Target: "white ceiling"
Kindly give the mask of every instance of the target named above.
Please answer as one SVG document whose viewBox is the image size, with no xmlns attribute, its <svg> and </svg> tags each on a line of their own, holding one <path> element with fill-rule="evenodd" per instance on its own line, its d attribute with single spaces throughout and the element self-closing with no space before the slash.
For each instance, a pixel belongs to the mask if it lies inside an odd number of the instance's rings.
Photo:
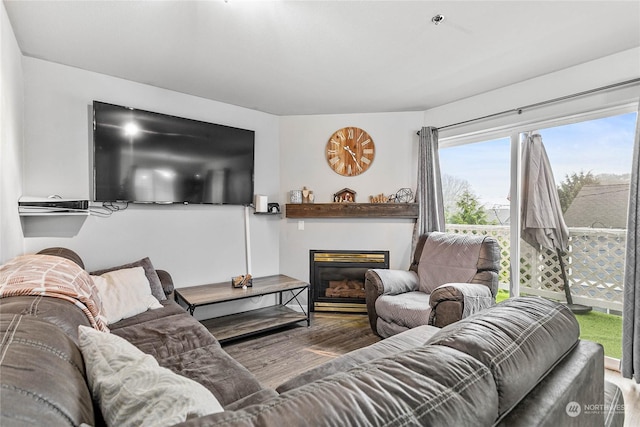
<svg viewBox="0 0 640 427">
<path fill-rule="evenodd" d="M 21 50 L 25 55 L 279 115 L 420 111 L 635 47 L 640 46 L 640 0 L 627 1 L 249 1 L 245 0 L 169 1 L 4 1 Z M 445 15 L 444 22 L 436 26 L 430 20 L 437 13 Z"/>
</svg>

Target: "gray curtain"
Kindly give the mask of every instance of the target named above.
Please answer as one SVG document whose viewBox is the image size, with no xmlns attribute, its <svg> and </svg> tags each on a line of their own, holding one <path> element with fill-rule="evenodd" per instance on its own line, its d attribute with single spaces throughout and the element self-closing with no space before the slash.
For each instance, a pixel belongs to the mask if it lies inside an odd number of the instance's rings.
<svg viewBox="0 0 640 427">
<path fill-rule="evenodd" d="M 444 210 L 438 150 L 438 130 L 434 127 L 423 127 L 420 132 L 419 137 L 418 166 L 418 178 L 416 194 L 416 201 L 419 205 L 419 214 L 414 228 L 412 246 L 412 253 L 414 252 L 418 237 L 426 232 L 433 231 L 445 231 L 445 225 Z"/>
<path fill-rule="evenodd" d="M 640 246 L 640 206 L 639 202 L 640 172 L 640 116 L 636 123 L 636 131 L 633 155 L 630 189 L 629 212 L 628 216 L 624 287 L 623 326 L 623 344 L 621 366 L 622 376 L 626 378 L 633 378 L 636 382 L 640 382 Z"/>
</svg>

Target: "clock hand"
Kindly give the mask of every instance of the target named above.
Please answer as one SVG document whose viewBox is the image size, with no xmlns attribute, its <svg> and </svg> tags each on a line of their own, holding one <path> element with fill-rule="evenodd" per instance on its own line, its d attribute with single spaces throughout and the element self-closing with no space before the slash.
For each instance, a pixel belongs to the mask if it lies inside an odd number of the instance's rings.
<svg viewBox="0 0 640 427">
<path fill-rule="evenodd" d="M 350 148 L 349 146 L 343 146 L 346 151 L 350 154 L 354 161 L 355 162 L 357 163 L 357 158 L 356 160 L 355 154 Z"/>
</svg>

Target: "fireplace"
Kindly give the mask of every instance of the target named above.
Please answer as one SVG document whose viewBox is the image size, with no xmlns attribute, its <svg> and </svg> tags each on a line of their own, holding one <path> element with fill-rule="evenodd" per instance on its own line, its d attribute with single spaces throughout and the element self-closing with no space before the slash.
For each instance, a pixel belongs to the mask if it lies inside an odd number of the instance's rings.
<svg viewBox="0 0 640 427">
<path fill-rule="evenodd" d="M 389 251 L 336 250 L 310 250 L 310 273 L 311 295 L 313 303 L 311 307 L 312 311 L 366 312 L 366 308 L 364 288 L 364 278 L 366 270 L 376 268 L 389 268 Z"/>
</svg>

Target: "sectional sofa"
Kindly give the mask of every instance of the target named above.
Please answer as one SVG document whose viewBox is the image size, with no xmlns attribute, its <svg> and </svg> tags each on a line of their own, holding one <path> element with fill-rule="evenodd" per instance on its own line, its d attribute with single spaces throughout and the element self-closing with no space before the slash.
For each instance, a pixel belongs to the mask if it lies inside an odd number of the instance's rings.
<svg viewBox="0 0 640 427">
<path fill-rule="evenodd" d="M 0 354 L 0 426 L 42 425 L 53 426 L 107 425 L 254 426 L 582 426 L 623 425 L 620 411 L 607 415 L 607 409 L 621 402 L 605 401 L 603 350 L 599 344 L 579 340 L 579 327 L 572 313 L 562 305 L 537 298 L 514 298 L 441 329 L 431 326 L 420 326 L 347 354 L 283 383 L 275 390 L 263 387 L 254 375 L 228 355 L 210 332 L 169 297 L 174 288 L 169 273 L 155 270 L 147 259 L 145 275 L 159 306 L 105 325 L 102 313 L 93 313 L 85 295 L 75 302 L 36 287 L 18 292 L 15 282 L 23 279 L 14 262 L 0 267 L 0 331 L 2 342 Z M 90 278 L 77 254 L 58 247 L 30 257 L 37 262 L 61 259 L 69 281 Z M 141 272 L 139 262 L 113 271 Z"/>
</svg>

